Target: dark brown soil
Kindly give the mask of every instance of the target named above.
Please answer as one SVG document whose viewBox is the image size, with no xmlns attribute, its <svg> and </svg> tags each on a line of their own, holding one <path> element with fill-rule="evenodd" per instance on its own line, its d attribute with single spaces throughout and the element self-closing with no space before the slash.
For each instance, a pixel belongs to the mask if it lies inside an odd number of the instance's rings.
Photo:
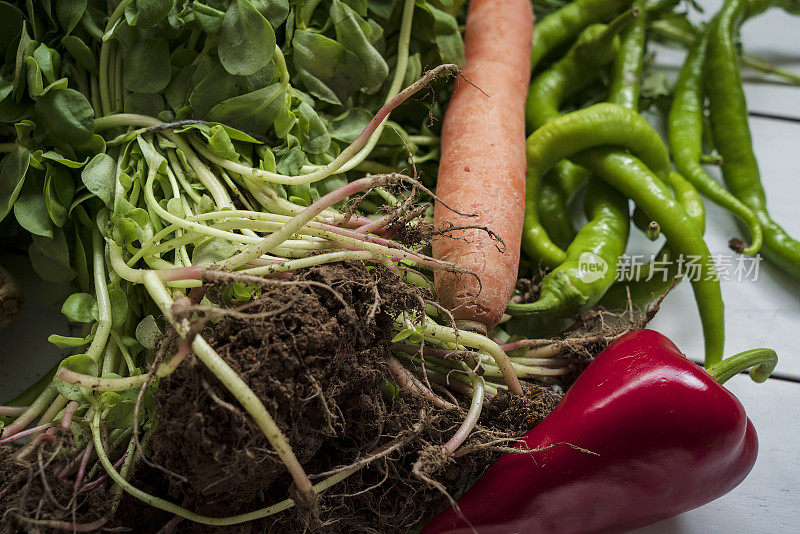
<svg viewBox="0 0 800 534">
<path fill-rule="evenodd" d="M 19 449 L 8 446 L 0 447 L 0 492 L 5 492 L 0 498 L 0 534 L 61 531 L 36 522 L 37 520 L 74 522 L 79 524 L 92 522 L 101 518 L 110 510 L 111 502 L 107 484 L 100 484 L 90 491 L 74 492 L 74 470 L 67 476 L 61 479 L 57 476 L 67 464 L 79 453 L 70 446 L 74 442 L 69 432 L 60 430 L 53 442 L 43 444 L 29 461 L 16 461 L 13 454 Z"/>
<path fill-rule="evenodd" d="M 282 309 L 282 313 L 260 319 L 228 317 L 201 330 L 211 345 L 243 377 L 281 427 L 307 473 L 312 476 L 353 462 L 397 438 L 405 445 L 387 457 L 379 459 L 321 495 L 319 507 L 314 511 L 293 509 L 251 524 L 221 529 L 181 522 L 175 532 L 326 532 L 410 532 L 448 504 L 443 495 L 411 472 L 422 451 L 437 451 L 461 423 L 463 413 L 439 410 L 418 399 L 404 394 L 390 402 L 380 394 L 380 384 L 389 374 L 386 366 L 392 318 L 400 311 L 418 311 L 420 304 L 419 293 L 382 268 L 368 268 L 362 263 L 352 263 L 313 268 L 296 275 L 294 281 L 316 281 L 334 290 L 339 296 L 319 285 L 268 285 L 256 299 L 259 305 L 246 310 L 252 314 Z M 182 481 L 139 463 L 134 484 L 205 515 L 224 516 L 250 511 L 285 499 L 292 492 L 291 481 L 264 436 L 221 384 L 198 361 L 192 361 L 161 381 L 157 394 L 159 423 L 149 440 L 148 451 L 152 461 L 186 478 Z M 474 451 L 455 460 L 431 461 L 425 465 L 425 473 L 440 482 L 457 498 L 501 453 L 483 446 L 495 437 L 521 436 L 553 409 L 560 397 L 548 389 L 531 386 L 525 400 L 502 394 L 487 402 L 480 424 L 486 430 L 463 445 Z M 155 511 L 142 514 L 143 505 L 127 498 L 121 507 L 117 524 L 135 528 L 136 532 L 157 532 L 172 516 Z M 212 284 L 207 294 L 217 304 L 225 293 L 224 285 Z M 465 410 L 469 398 L 459 400 Z M 242 302 L 221 303 L 234 307 Z M 226 277 L 208 277 L 219 282 Z"/>
</svg>

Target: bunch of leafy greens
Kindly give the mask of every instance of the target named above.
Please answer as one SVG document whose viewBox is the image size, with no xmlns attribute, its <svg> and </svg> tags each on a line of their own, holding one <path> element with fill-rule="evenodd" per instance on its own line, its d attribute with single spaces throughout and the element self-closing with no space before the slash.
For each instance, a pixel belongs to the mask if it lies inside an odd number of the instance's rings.
<svg viewBox="0 0 800 534">
<path fill-rule="evenodd" d="M 61 0 L 25 3 L 19 6 L 0 1 L 0 43 L 6 52 L 0 70 L 0 152 L 6 153 L 0 165 L 0 215 L 3 236 L 17 232 L 11 218 L 31 236 L 30 257 L 37 272 L 47 280 L 60 283 L 85 276 L 87 263 L 80 252 L 86 248 L 70 223 L 81 205 L 90 220 L 101 206 L 113 207 L 114 159 L 108 153 L 104 138 L 94 132 L 95 119 L 119 112 L 148 115 L 169 122 L 190 119 L 219 122 L 249 135 L 232 134 L 230 128 L 199 127 L 215 154 L 232 159 L 245 158 L 258 167 L 294 175 L 311 166 L 329 163 L 360 132 L 385 99 L 396 62 L 402 2 L 398 0 L 108 0 Z M 462 1 L 419 1 L 416 6 L 403 87 L 418 78 L 424 68 L 462 60 L 463 48 L 456 19 Z M 372 170 L 404 166 L 409 133 L 428 134 L 429 114 L 438 115 L 439 101 L 415 103 L 404 111 L 403 120 L 389 124 L 374 152 Z M 316 186 L 279 187 L 281 195 L 306 205 L 319 195 Z M 331 188 L 345 178 L 331 177 Z"/>
</svg>

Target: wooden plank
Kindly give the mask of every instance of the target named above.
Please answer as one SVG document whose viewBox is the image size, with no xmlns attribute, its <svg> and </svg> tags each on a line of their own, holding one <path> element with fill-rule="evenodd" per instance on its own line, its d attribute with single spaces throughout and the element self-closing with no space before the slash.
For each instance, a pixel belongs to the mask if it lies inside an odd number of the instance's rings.
<svg viewBox="0 0 800 534">
<path fill-rule="evenodd" d="M 800 282 L 764 260 L 758 263 L 758 277 L 754 280 L 745 277 L 740 281 L 733 275 L 721 281 L 726 308 L 726 353 L 731 354 L 757 346 L 765 345 L 775 349 L 781 358 L 777 372 L 800 379 L 800 355 L 793 334 L 800 322 Z M 792 235 L 800 237 L 800 217 L 796 216 L 798 197 L 797 171 L 793 158 L 787 156 L 800 148 L 800 124 L 753 118 L 751 122 L 755 149 L 773 217 Z M 682 282 L 667 298 L 651 326 L 669 336 L 690 357 L 703 358 L 702 336 L 695 301 L 688 283 Z M 706 202 L 707 213 L 706 240 L 713 255 L 722 257 L 734 267 L 740 261 L 749 267 L 754 265 L 750 260 L 740 260 L 726 247 L 729 237 L 742 235 L 734 217 L 710 202 Z M 629 248 L 629 253 L 640 253 L 644 250 L 653 251 L 653 245 L 638 237 Z M 709 169 L 713 176 L 719 177 L 718 169 Z"/>
<path fill-rule="evenodd" d="M 734 378 L 726 384 L 741 400 L 757 430 L 760 444 L 759 455 L 754 469 L 741 485 L 725 496 L 704 506 L 648 527 L 636 530 L 634 534 L 714 534 L 770 532 L 780 534 L 797 532 L 800 521 L 800 438 L 795 412 L 788 408 L 796 405 L 800 397 L 800 384 L 770 379 L 765 384 L 755 384 L 743 375 Z"/>
</svg>

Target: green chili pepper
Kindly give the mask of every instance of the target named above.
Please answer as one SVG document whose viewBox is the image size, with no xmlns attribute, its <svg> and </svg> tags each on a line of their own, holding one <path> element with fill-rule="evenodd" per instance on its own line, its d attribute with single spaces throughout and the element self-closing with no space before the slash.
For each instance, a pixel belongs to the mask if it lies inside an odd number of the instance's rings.
<svg viewBox="0 0 800 534">
<path fill-rule="evenodd" d="M 599 74 L 602 67 L 610 63 L 614 58 L 618 44 L 616 33 L 620 26 L 628 21 L 631 16 L 624 14 L 608 25 L 594 24 L 585 29 L 564 57 L 536 78 L 531 85 L 526 106 L 526 122 L 530 131 L 561 115 L 559 109 L 565 100 L 591 83 Z M 586 183 L 589 173 L 568 161 L 561 161 L 545 175 L 538 202 L 541 221 L 545 231 L 560 248 L 566 248 L 575 237 L 576 233 L 567 205 L 576 192 Z"/>
<path fill-rule="evenodd" d="M 676 253 L 696 260 L 700 275 L 692 281 L 703 326 L 706 348 L 706 361 L 710 366 L 721 358 L 724 341 L 724 308 L 714 265 L 699 230 L 684 209 L 673 197 L 667 186 L 659 177 L 667 179 L 670 165 L 668 154 L 660 138 L 644 118 L 634 111 L 612 104 L 603 103 L 567 114 L 544 125 L 529 137 L 527 143 L 528 176 L 523 244 L 527 251 L 534 251 L 536 256 L 543 257 L 555 247 L 538 225 L 535 203 L 541 177 L 556 161 L 570 157 L 634 201 L 658 222 Z M 612 148 L 598 148 L 606 145 L 625 147 L 641 159 Z"/>
<path fill-rule="evenodd" d="M 680 274 L 681 266 L 675 254 L 671 252 L 669 245 L 665 245 L 658 254 L 654 261 L 645 265 L 640 269 L 631 269 L 635 278 L 628 282 L 621 281 L 612 286 L 601 300 L 601 304 L 608 308 L 623 308 L 627 306 L 629 301 L 637 305 L 645 305 L 670 289 Z M 681 204 L 700 232 L 704 234 L 705 224 L 705 210 L 701 197 L 695 188 L 680 174 L 672 172 L 669 178 L 669 184 L 673 190 L 677 202 Z"/>
<path fill-rule="evenodd" d="M 628 200 L 602 181 L 594 179 L 589 182 L 586 198 L 585 210 L 588 221 L 581 229 L 566 251 L 566 261 L 545 276 L 542 281 L 538 300 L 532 303 L 507 305 L 506 312 L 515 317 L 528 317 L 542 314 L 568 316 L 584 311 L 596 303 L 615 279 L 617 259 L 625 252 L 629 230 Z"/>
<path fill-rule="evenodd" d="M 551 52 L 567 43 L 582 30 L 593 23 L 609 20 L 632 4 L 632 0 L 576 0 L 555 11 L 537 23 L 534 34 L 531 59 L 533 69 Z"/>
<path fill-rule="evenodd" d="M 558 163 L 545 174 L 539 195 L 538 206 L 541 224 L 549 237 L 562 249 L 566 249 L 576 236 L 577 232 L 568 208 L 569 204 L 577 193 L 587 182 L 591 175 L 590 171 L 566 161 Z"/>
<path fill-rule="evenodd" d="M 539 297 L 534 303 L 509 305 L 506 312 L 514 316 L 532 316 L 546 314 L 566 316 L 578 313 L 594 305 L 614 282 L 618 258 L 625 251 L 630 225 L 627 199 L 598 180 L 592 179 L 587 192 L 585 210 L 589 221 L 578 233 L 567 249 L 565 262 L 546 275 L 542 281 Z M 567 54 L 534 82 L 529 93 L 527 115 L 531 126 L 536 127 L 560 116 L 559 108 L 565 99 L 591 81 L 603 66 L 612 62 L 617 55 L 618 43 L 616 32 L 633 18 L 640 17 L 641 6 L 618 17 L 609 25 L 592 25 L 585 30 Z M 628 61 L 624 68 L 618 69 L 617 75 L 625 77 L 630 69 L 637 70 L 634 62 Z M 562 160 L 559 164 L 562 168 L 581 168 Z M 629 83 L 617 83 L 617 91 L 622 91 Z"/>
<path fill-rule="evenodd" d="M 614 61 L 619 45 L 618 31 L 633 17 L 633 10 L 618 17 L 610 24 L 594 24 L 585 29 L 568 52 L 548 69 L 536 77 L 530 87 L 526 104 L 526 123 L 528 130 L 532 131 L 553 119 L 561 115 L 559 108 L 567 99 L 592 83 L 599 75 L 603 67 Z"/>
<path fill-rule="evenodd" d="M 633 11 L 637 14 L 631 26 L 625 30 L 618 53 L 613 64 L 609 94 L 609 101 L 630 109 L 638 110 L 641 85 L 641 77 L 647 30 L 647 19 L 644 7 L 644 0 L 636 0 L 633 5 Z"/>
<path fill-rule="evenodd" d="M 708 43 L 708 34 L 704 32 L 697 44 L 691 50 L 682 68 L 674 91 L 672 104 L 668 119 L 668 132 L 670 149 L 677 169 L 688 180 L 704 195 L 717 204 L 739 217 L 744 223 L 751 237 L 751 245 L 739 251 L 746 254 L 755 254 L 762 246 L 762 227 L 756 215 L 744 204 L 705 172 L 701 165 L 702 150 L 704 93 L 703 88 L 703 69 Z"/>
<path fill-rule="evenodd" d="M 766 205 L 766 199 L 752 145 L 745 97 L 742 89 L 734 40 L 739 26 L 745 18 L 761 12 L 776 2 L 728 0 L 715 18 L 709 31 L 708 55 L 706 61 L 706 89 L 709 97 L 711 122 L 716 146 L 723 159 L 722 170 L 725 181 L 732 193 L 755 213 L 763 228 L 764 240 L 762 250 L 767 257 L 789 273 L 800 276 L 800 242 L 790 237 L 769 215 Z M 782 2 L 785 8 L 790 3 Z"/>
<path fill-rule="evenodd" d="M 648 167 L 635 157 L 616 152 L 608 148 L 598 148 L 575 155 L 574 159 L 621 192 L 632 199 L 659 224 L 670 245 L 670 249 L 683 260 L 685 269 L 690 262 L 698 267 L 691 280 L 702 324 L 705 344 L 705 362 L 706 367 L 720 361 L 724 346 L 724 306 L 715 266 L 701 233 L 694 220 L 673 196 L 666 185 L 651 172 Z"/>
<path fill-rule="evenodd" d="M 540 259 L 545 266 L 554 268 L 566 260 L 566 253 L 553 243 L 540 224 L 537 206 L 537 198 L 543 174 L 558 161 L 589 148 L 602 145 L 613 145 L 626 147 L 636 154 L 660 176 L 666 179 L 670 168 L 668 152 L 657 133 L 638 113 L 613 104 L 601 103 L 563 116 L 546 124 L 534 132 L 527 140 L 528 178 L 526 196 L 526 208 L 523 235 L 523 250 L 531 257 Z M 542 147 L 547 147 L 548 153 L 542 153 Z"/>
</svg>

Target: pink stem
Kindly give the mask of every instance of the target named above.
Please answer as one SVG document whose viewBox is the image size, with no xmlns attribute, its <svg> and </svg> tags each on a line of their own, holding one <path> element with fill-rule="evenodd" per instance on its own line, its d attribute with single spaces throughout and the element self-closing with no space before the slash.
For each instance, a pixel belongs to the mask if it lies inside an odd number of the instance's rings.
<svg viewBox="0 0 800 534">
<path fill-rule="evenodd" d="M 157 270 L 158 277 L 165 281 L 190 280 L 201 280 L 204 266 L 193 266 L 189 267 L 181 267 Z"/>
<path fill-rule="evenodd" d="M 451 409 L 456 407 L 452 404 L 442 399 L 418 380 L 395 358 L 389 357 L 387 361 L 390 371 L 399 386 L 403 389 L 411 393 L 417 393 L 437 407 L 443 409 Z"/>
<path fill-rule="evenodd" d="M 52 426 L 51 422 L 35 427 L 30 428 L 26 430 L 21 431 L 11 436 L 6 438 L 0 439 L 0 445 L 8 443 L 25 436 L 39 432 Z"/>
<path fill-rule="evenodd" d="M 78 402 L 74 401 L 70 401 L 64 409 L 61 422 L 61 427 L 65 429 L 69 428 L 74 414 L 79 406 Z"/>
<path fill-rule="evenodd" d="M 81 461 L 76 477 L 74 484 L 74 490 L 77 491 L 81 484 L 85 475 L 86 468 L 92 452 L 93 448 L 93 444 L 89 443 L 82 457 Z"/>
<path fill-rule="evenodd" d="M 108 478 L 108 474 L 103 474 L 94 481 L 86 484 L 82 487 L 80 491 L 87 491 L 95 487 L 102 482 Z M 120 469 L 119 468 L 125 460 L 126 455 L 124 455 L 112 466 L 116 469 Z"/>
</svg>

